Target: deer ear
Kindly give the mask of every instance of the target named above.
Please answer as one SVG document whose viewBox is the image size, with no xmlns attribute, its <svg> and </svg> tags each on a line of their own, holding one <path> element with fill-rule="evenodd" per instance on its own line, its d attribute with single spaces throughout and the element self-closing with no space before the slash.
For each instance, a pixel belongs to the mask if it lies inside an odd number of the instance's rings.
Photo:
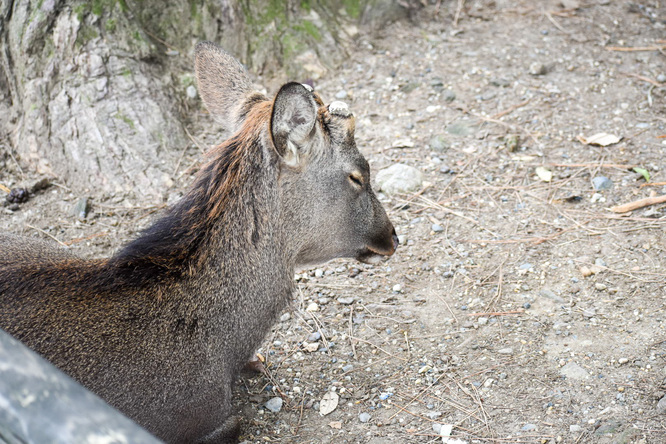
<svg viewBox="0 0 666 444">
<path fill-rule="evenodd" d="M 212 115 L 229 130 L 233 132 L 237 129 L 239 116 L 238 110 L 247 94 L 252 91 L 252 87 L 249 76 L 243 66 L 233 57 L 218 46 L 211 42 L 200 42 L 195 49 L 195 69 L 199 93 L 205 105 Z"/>
<path fill-rule="evenodd" d="M 290 166 L 298 166 L 300 162 L 300 155 L 305 153 L 305 146 L 312 134 L 317 115 L 317 107 L 310 88 L 298 83 L 287 83 L 280 89 L 274 100 L 271 119 L 271 133 L 274 144 L 278 153 L 286 164 Z"/>
</svg>

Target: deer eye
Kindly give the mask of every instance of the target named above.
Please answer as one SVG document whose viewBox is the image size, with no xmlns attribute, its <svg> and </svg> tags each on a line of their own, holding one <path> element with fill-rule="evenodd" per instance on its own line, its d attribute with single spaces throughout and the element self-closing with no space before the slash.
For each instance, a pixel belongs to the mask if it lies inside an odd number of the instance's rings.
<svg viewBox="0 0 666 444">
<path fill-rule="evenodd" d="M 356 172 L 349 174 L 349 179 L 355 186 L 359 187 L 363 187 L 363 179 L 362 175 Z"/>
</svg>

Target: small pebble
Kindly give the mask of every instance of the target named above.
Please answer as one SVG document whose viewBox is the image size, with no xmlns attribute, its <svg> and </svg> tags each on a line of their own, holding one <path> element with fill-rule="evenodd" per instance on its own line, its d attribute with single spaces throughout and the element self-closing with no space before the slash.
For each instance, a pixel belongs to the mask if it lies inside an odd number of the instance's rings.
<svg viewBox="0 0 666 444">
<path fill-rule="evenodd" d="M 401 284 L 396 284 L 392 287 L 392 291 L 395 293 L 399 293 L 402 292 L 403 288 Z"/>
<path fill-rule="evenodd" d="M 317 303 L 313 302 L 307 306 L 306 311 L 311 312 L 315 312 L 319 310 L 319 307 Z"/>
<path fill-rule="evenodd" d="M 607 286 L 605 284 L 601 283 L 595 283 L 595 286 L 596 290 L 601 291 L 603 291 L 607 289 Z"/>
<path fill-rule="evenodd" d="M 479 317 L 477 321 L 479 325 L 486 325 L 488 323 L 489 319 L 490 318 L 484 317 Z"/>
<path fill-rule="evenodd" d="M 621 358 L 617 360 L 620 365 L 627 364 L 625 363 L 629 362 L 629 359 L 625 358 Z"/>
<path fill-rule="evenodd" d="M 432 231 L 437 233 L 445 231 L 444 230 L 444 229 L 441 225 L 437 224 L 433 224 L 431 227 Z"/>
<path fill-rule="evenodd" d="M 353 365 L 349 364 L 347 364 L 342 367 L 343 372 L 347 373 L 353 370 Z"/>
<path fill-rule="evenodd" d="M 582 431 L 582 427 L 580 425 L 574 424 L 572 426 L 571 424 L 569 428 L 570 432 L 571 433 L 577 433 Z"/>
<path fill-rule="evenodd" d="M 592 183 L 595 190 L 600 191 L 608 190 L 612 188 L 613 186 L 613 182 L 608 178 L 604 176 L 597 176 L 592 179 Z"/>
<path fill-rule="evenodd" d="M 528 302 L 527 302 L 523 304 L 523 308 L 525 309 L 529 309 L 531 308 L 531 304 Z"/>
<path fill-rule="evenodd" d="M 548 70 L 548 68 L 544 64 L 537 62 L 535 62 L 531 64 L 529 69 L 529 73 L 534 76 L 541 76 L 547 74 Z"/>
<path fill-rule="evenodd" d="M 335 95 L 336 99 L 342 100 L 347 98 L 348 97 L 348 93 L 344 90 L 339 90 Z"/>
<path fill-rule="evenodd" d="M 534 424 L 527 423 L 520 429 L 523 431 L 533 431 L 537 429 L 537 426 Z"/>
<path fill-rule="evenodd" d="M 321 333 L 318 331 L 317 331 L 310 334 L 307 339 L 308 342 L 316 342 L 320 340 L 321 338 Z"/>
<path fill-rule="evenodd" d="M 324 273 L 325 272 L 321 269 L 316 269 L 314 275 L 315 273 L 315 277 L 319 278 L 323 277 Z"/>
<path fill-rule="evenodd" d="M 187 97 L 191 99 L 195 99 L 197 96 L 197 91 L 195 86 L 191 85 L 189 85 L 186 89 L 186 93 Z"/>
<path fill-rule="evenodd" d="M 666 81 L 666 74 L 662 74 L 664 73 L 657 75 L 656 80 L 661 83 L 665 83 Z"/>
<path fill-rule="evenodd" d="M 509 347 L 508 348 L 504 348 L 497 350 L 497 353 L 502 354 L 513 354 L 513 348 Z"/>
<path fill-rule="evenodd" d="M 280 320 L 281 322 L 285 322 L 289 320 L 290 320 L 291 316 L 289 312 L 282 314 L 281 318 L 280 316 Z"/>
<path fill-rule="evenodd" d="M 265 407 L 270 411 L 274 413 L 278 413 L 281 409 L 283 404 L 283 402 L 282 398 L 278 397 L 274 397 L 265 403 Z"/>
<path fill-rule="evenodd" d="M 366 423 L 370 420 L 371 416 L 370 414 L 364 412 L 359 414 L 359 421 L 363 423 Z"/>
<path fill-rule="evenodd" d="M 456 94 L 454 91 L 450 90 L 445 90 L 443 93 L 443 97 L 446 102 L 451 102 L 455 100 L 456 98 Z"/>
<path fill-rule="evenodd" d="M 354 302 L 354 298 L 352 297 L 341 297 L 337 299 L 338 303 L 339 303 L 343 305 L 350 305 Z"/>
<path fill-rule="evenodd" d="M 433 420 L 437 418 L 442 416 L 442 412 L 438 411 L 434 411 L 432 412 L 427 412 L 426 415 L 429 418 Z"/>
</svg>

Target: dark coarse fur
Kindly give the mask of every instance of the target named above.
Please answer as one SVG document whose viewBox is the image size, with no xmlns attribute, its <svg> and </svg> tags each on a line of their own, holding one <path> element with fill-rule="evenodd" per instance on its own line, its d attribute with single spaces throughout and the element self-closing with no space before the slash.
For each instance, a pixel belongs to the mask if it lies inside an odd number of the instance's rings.
<svg viewBox="0 0 666 444">
<path fill-rule="evenodd" d="M 243 78 L 240 91 L 231 89 L 234 85 L 211 86 L 213 94 L 202 94 L 210 109 L 227 109 L 215 97 L 216 88 L 223 88 L 222 100 L 233 100 L 233 115 L 225 115 L 236 134 L 212 151 L 188 193 L 142 234 L 109 259 L 84 260 L 42 241 L 0 234 L 0 326 L 153 433 L 169 442 L 232 442 L 238 434 L 238 421 L 231 413 L 231 385 L 246 360 L 251 356 L 291 297 L 295 265 L 342 256 L 368 257 L 392 254 L 397 244 L 393 228 L 368 185 L 362 189 L 349 184 L 346 171 L 337 166 L 321 172 L 310 149 L 328 153 L 321 165 L 330 165 L 334 158 L 365 171 L 368 165 L 352 144 L 341 150 L 330 149 L 331 120 L 318 97 L 293 83 L 285 86 L 274 102 L 248 91 L 249 80 Z M 205 71 L 210 64 L 218 75 L 228 63 L 234 80 L 243 75 L 236 61 L 212 44 L 198 46 L 197 68 Z M 339 193 L 307 209 L 308 194 L 332 187 L 307 177 L 337 180 L 337 170 L 343 171 Z M 301 102 L 311 103 L 317 127 L 304 132 Z M 328 203 L 348 202 L 358 209 L 339 208 L 339 219 L 331 218 Z M 329 243 L 337 249 L 323 256 L 313 254 Z M 200 74 L 200 87 L 214 78 Z M 300 162 L 295 169 L 285 163 L 287 158 Z M 322 227 L 322 220 L 332 220 L 336 225 Z M 348 132 L 349 126 L 341 121 L 339 127 Z"/>
</svg>

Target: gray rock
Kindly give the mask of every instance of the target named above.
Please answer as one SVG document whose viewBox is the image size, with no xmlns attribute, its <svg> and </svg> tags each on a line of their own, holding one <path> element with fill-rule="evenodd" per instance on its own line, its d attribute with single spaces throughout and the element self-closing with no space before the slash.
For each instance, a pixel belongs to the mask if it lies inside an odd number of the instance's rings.
<svg viewBox="0 0 666 444">
<path fill-rule="evenodd" d="M 90 207 L 88 198 L 86 197 L 78 199 L 71 211 L 71 215 L 82 221 L 86 219 L 88 215 Z"/>
<path fill-rule="evenodd" d="M 521 270 L 528 270 L 534 267 L 533 266 L 531 263 L 524 263 L 519 266 L 520 271 Z"/>
<path fill-rule="evenodd" d="M 659 401 L 657 405 L 657 409 L 658 413 L 662 414 L 666 414 L 666 395 L 659 400 Z"/>
<path fill-rule="evenodd" d="M 537 426 L 534 424 L 528 423 L 521 427 L 521 431 L 533 431 L 537 429 Z"/>
<path fill-rule="evenodd" d="M 427 412 L 426 415 L 429 418 L 433 420 L 442 416 L 442 412 L 440 411 L 434 411 L 430 412 Z"/>
<path fill-rule="evenodd" d="M 337 299 L 338 303 L 339 303 L 343 305 L 350 305 L 354 302 L 354 298 L 352 297 L 341 297 Z"/>
<path fill-rule="evenodd" d="M 359 414 L 359 421 L 362 423 L 366 423 L 370 420 L 371 416 L 371 415 L 365 412 Z"/>
<path fill-rule="evenodd" d="M 511 85 L 511 81 L 506 79 L 500 78 L 496 78 L 491 80 L 491 84 L 495 86 L 502 87 L 507 87 Z"/>
<path fill-rule="evenodd" d="M 280 316 L 280 320 L 281 322 L 285 322 L 289 320 L 290 320 L 291 316 L 289 312 L 282 314 L 281 318 Z"/>
<path fill-rule="evenodd" d="M 589 378 L 589 373 L 582 367 L 575 362 L 571 361 L 561 368 L 560 367 L 559 373 L 567 378 L 577 380 L 584 380 Z"/>
<path fill-rule="evenodd" d="M 343 372 L 347 373 L 348 372 L 353 370 L 353 365 L 349 364 L 347 364 L 342 367 Z"/>
<path fill-rule="evenodd" d="M 434 233 L 439 233 L 444 231 L 444 229 L 441 225 L 437 224 L 433 224 L 431 227 L 432 231 L 436 232 Z"/>
<path fill-rule="evenodd" d="M 478 127 L 475 123 L 466 121 L 456 122 L 451 124 L 446 127 L 446 132 L 453 135 L 460 136 L 468 136 L 472 135 L 476 133 L 478 129 Z"/>
<path fill-rule="evenodd" d="M 608 178 L 604 176 L 597 176 L 592 179 L 592 183 L 595 190 L 600 191 L 608 190 L 612 188 L 613 186 L 613 182 Z"/>
<path fill-rule="evenodd" d="M 103 401 L 4 332 L 0 330 L 0 399 L 0 442 L 17 443 L 118 443 L 157 444 L 159 441 Z"/>
<path fill-rule="evenodd" d="M 270 411 L 274 413 L 278 413 L 281 409 L 283 405 L 283 401 L 281 397 L 274 397 L 269 400 L 265 403 L 265 407 Z"/>
<path fill-rule="evenodd" d="M 430 148 L 435 151 L 441 152 L 449 148 L 449 144 L 443 136 L 439 135 L 435 135 L 430 139 L 429 144 Z"/>
<path fill-rule="evenodd" d="M 569 429 L 570 433 L 578 433 L 582 431 L 582 427 L 580 425 L 574 424 L 572 425 L 570 425 Z"/>
<path fill-rule="evenodd" d="M 456 98 L 456 94 L 454 91 L 450 90 L 445 90 L 443 93 L 443 97 L 446 102 L 451 102 L 455 100 Z"/>
<path fill-rule="evenodd" d="M 497 350 L 497 353 L 501 354 L 505 354 L 510 355 L 508 354 L 513 354 L 513 348 L 509 347 L 505 348 L 504 348 Z"/>
<path fill-rule="evenodd" d="M 665 83 L 666 81 L 666 74 L 662 74 L 664 73 L 657 75 L 656 80 L 661 83 Z"/>
<path fill-rule="evenodd" d="M 401 193 L 405 193 L 419 189 L 422 185 L 423 181 L 423 175 L 418 169 L 404 164 L 397 163 L 378 172 L 375 180 L 377 185 L 378 189 L 390 194 Z"/>
<path fill-rule="evenodd" d="M 312 333 L 308 336 L 307 341 L 311 343 L 319 341 L 321 338 L 321 333 L 318 331 Z"/>
<path fill-rule="evenodd" d="M 543 289 L 539 291 L 539 296 L 545 297 L 557 303 L 562 303 L 566 302 L 553 291 L 547 288 Z"/>
</svg>

